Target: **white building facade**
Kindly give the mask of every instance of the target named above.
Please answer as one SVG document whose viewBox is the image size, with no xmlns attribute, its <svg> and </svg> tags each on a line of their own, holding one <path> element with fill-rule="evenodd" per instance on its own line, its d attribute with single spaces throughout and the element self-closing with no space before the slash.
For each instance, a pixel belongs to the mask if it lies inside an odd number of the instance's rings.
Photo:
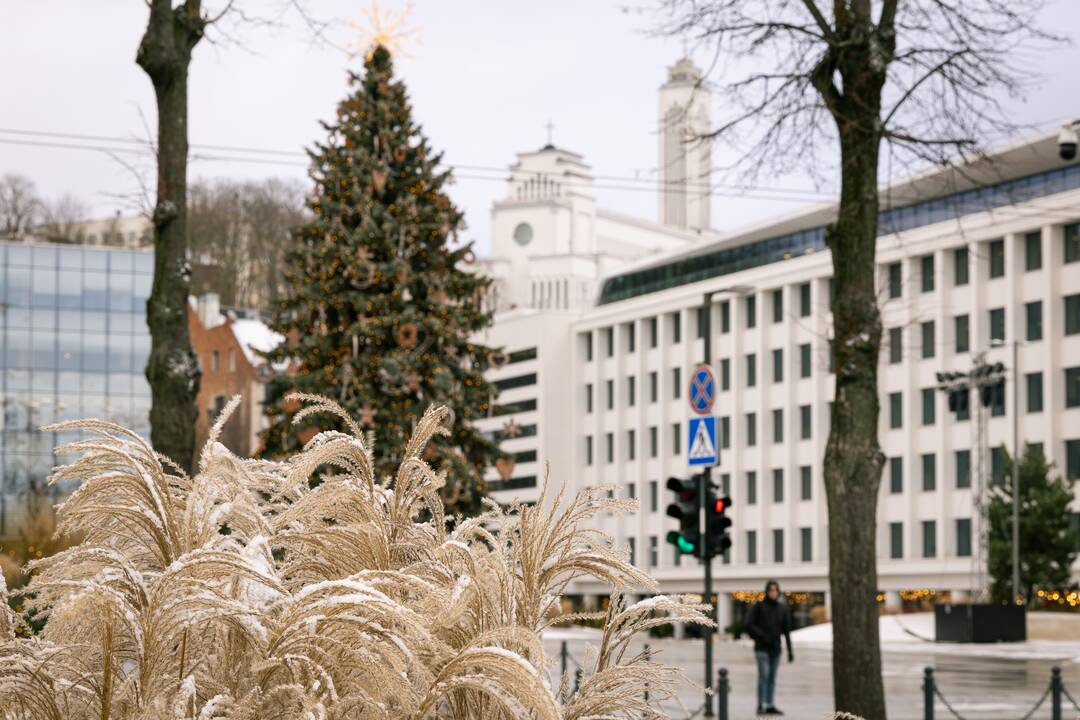
<svg viewBox="0 0 1080 720">
<path fill-rule="evenodd" d="M 713 577 L 718 594 L 758 591 L 773 577 L 789 592 L 826 593 L 828 586 L 828 522 L 822 472 L 834 383 L 829 364 L 831 261 L 823 230 L 835 211 L 821 208 L 636 265 L 604 280 L 596 306 L 574 320 L 568 371 L 572 393 L 572 436 L 542 437 L 542 455 L 572 451 L 571 477 L 580 485 L 611 484 L 642 503 L 637 514 L 604 520 L 604 525 L 660 583 L 663 592 L 701 592 L 702 566 L 694 559 L 678 558 L 664 536 L 678 524 L 664 515 L 672 494 L 664 489 L 666 478 L 691 475 L 687 460 L 687 376 L 704 358 L 698 315 L 705 292 L 713 292 L 711 364 L 719 383 L 715 409 L 722 460 L 712 473 L 732 498 L 733 546 L 726 558 L 714 560 Z M 887 459 L 881 483 L 877 539 L 879 589 L 891 597 L 904 590 L 964 593 L 973 589 L 977 526 L 973 491 L 978 485 L 974 419 L 958 419 L 937 387 L 936 372 L 971 370 L 974 355 L 1006 365 L 1008 376 L 1005 404 L 987 410 L 987 482 L 1004 482 L 1003 448 L 1011 453 L 1014 412 L 1021 443 L 1037 443 L 1062 475 L 1080 479 L 1080 164 L 1060 161 L 1053 138 L 1048 137 L 1001 152 L 993 165 L 926 175 L 883 192 L 878 272 L 884 331 L 879 380 L 881 394 L 880 441 Z M 722 625 L 731 612 L 731 601 L 719 603 Z M 601 587 L 582 586 L 580 593 L 603 592 Z"/>
</svg>

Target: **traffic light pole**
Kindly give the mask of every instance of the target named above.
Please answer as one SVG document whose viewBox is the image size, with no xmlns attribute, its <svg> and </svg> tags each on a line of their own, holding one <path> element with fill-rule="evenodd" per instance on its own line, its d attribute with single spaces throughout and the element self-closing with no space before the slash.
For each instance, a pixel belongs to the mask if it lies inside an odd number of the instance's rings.
<svg viewBox="0 0 1080 720">
<path fill-rule="evenodd" d="M 713 663 L 712 628 L 705 627 L 703 631 L 704 649 L 705 653 L 704 662 L 705 683 L 704 710 L 704 717 L 714 717 L 711 691 L 713 682 Z M 709 529 L 704 527 L 704 540 L 701 544 L 704 567 L 704 602 L 710 603 L 710 619 L 715 622 L 717 617 L 716 606 L 713 602 L 711 541 Z M 704 294 L 702 313 L 702 321 L 704 325 L 703 354 L 703 362 L 711 369 L 711 325 L 712 291 Z M 701 474 L 699 483 L 700 503 L 705 520 L 708 516 L 707 495 L 711 480 L 711 466 L 706 466 Z M 720 440 L 718 436 L 716 443 L 717 460 L 719 458 Z"/>
</svg>

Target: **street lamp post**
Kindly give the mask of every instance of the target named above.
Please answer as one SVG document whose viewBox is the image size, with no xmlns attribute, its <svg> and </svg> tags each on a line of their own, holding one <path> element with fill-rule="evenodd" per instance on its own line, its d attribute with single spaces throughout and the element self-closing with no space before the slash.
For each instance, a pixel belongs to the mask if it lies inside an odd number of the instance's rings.
<svg viewBox="0 0 1080 720">
<path fill-rule="evenodd" d="M 1013 376 L 1012 411 L 1012 436 L 1013 454 L 1011 471 L 1012 489 L 1012 579 L 1013 601 L 1017 602 L 1021 595 L 1020 579 L 1019 526 L 1020 493 L 1019 480 L 1019 465 L 1021 454 L 1021 450 L 1019 446 L 1019 386 L 1021 376 L 1018 363 L 1018 340 L 1013 340 L 1012 345 L 1013 353 L 1012 372 Z"/>
</svg>

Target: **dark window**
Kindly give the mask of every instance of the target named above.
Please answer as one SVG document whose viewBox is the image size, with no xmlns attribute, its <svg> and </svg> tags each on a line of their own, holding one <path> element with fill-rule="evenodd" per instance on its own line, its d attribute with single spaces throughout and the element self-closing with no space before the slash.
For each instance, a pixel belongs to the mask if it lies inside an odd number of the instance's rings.
<svg viewBox="0 0 1080 720">
<path fill-rule="evenodd" d="M 745 298 L 746 328 L 752 328 L 756 327 L 756 295 L 750 295 Z"/>
<path fill-rule="evenodd" d="M 799 284 L 800 304 L 800 317 L 808 317 L 811 313 L 811 286 L 809 282 Z"/>
<path fill-rule="evenodd" d="M 889 525 L 890 549 L 890 559 L 903 559 L 903 524 L 900 522 L 891 522 Z"/>
<path fill-rule="evenodd" d="M 965 353 L 969 351 L 970 347 L 970 323 L 968 314 L 959 315 L 954 318 L 955 326 L 955 331 L 956 353 Z"/>
<path fill-rule="evenodd" d="M 730 358 L 723 358 L 720 362 L 720 387 L 721 391 L 728 391 L 730 388 Z"/>
<path fill-rule="evenodd" d="M 970 557 L 972 553 L 971 534 L 971 520 L 968 518 L 961 518 L 956 520 L 956 531 L 957 553 L 957 557 Z"/>
<path fill-rule="evenodd" d="M 890 364 L 899 364 L 902 360 L 902 328 L 897 327 L 889 329 L 888 333 L 889 343 L 889 360 Z"/>
<path fill-rule="evenodd" d="M 783 319 L 783 289 L 778 289 L 771 292 L 772 306 L 772 317 L 773 323 L 780 323 Z"/>
<path fill-rule="evenodd" d="M 528 374 L 505 378 L 494 382 L 494 385 L 500 390 L 505 390 L 515 388 L 531 386 L 537 384 L 537 377 L 536 373 L 530 373 Z"/>
<path fill-rule="evenodd" d="M 757 538 L 757 533 L 753 530 L 748 530 L 746 533 L 747 564 L 756 564 L 757 560 L 757 548 L 756 544 Z"/>
<path fill-rule="evenodd" d="M 956 469 L 956 488 L 963 489 L 971 487 L 971 455 L 970 450 L 956 450 L 954 454 Z"/>
<path fill-rule="evenodd" d="M 724 473 L 720 475 L 721 487 L 721 494 L 726 496 L 730 495 L 731 490 L 730 473 Z"/>
<path fill-rule="evenodd" d="M 658 320 L 655 316 L 648 319 L 649 329 L 650 347 L 655 349 L 658 345 Z"/>
<path fill-rule="evenodd" d="M 657 567 L 659 559 L 658 544 L 658 540 L 657 536 L 649 536 L 649 563 L 650 567 Z"/>
<path fill-rule="evenodd" d="M 746 482 L 746 493 L 747 505 L 755 505 L 757 501 L 756 471 L 748 471 L 745 476 Z"/>
<path fill-rule="evenodd" d="M 669 321 L 671 329 L 672 339 L 672 343 L 676 344 L 681 342 L 681 313 L 677 311 L 669 314 Z"/>
<path fill-rule="evenodd" d="M 614 381 L 609 379 L 605 382 L 606 388 L 606 405 L 608 410 L 614 409 Z"/>
<path fill-rule="evenodd" d="M 658 481 L 652 479 L 649 483 L 649 513 L 655 513 L 658 511 Z"/>
<path fill-rule="evenodd" d="M 628 541 L 629 561 L 631 565 L 636 565 L 636 539 L 633 537 L 629 537 Z"/>
<path fill-rule="evenodd" d="M 773 433 L 773 443 L 782 443 L 784 440 L 784 432 L 783 409 L 775 409 L 772 411 Z"/>
<path fill-rule="evenodd" d="M 606 338 L 606 353 L 608 357 L 612 357 L 614 354 L 614 328 L 609 327 L 604 330 Z"/>
<path fill-rule="evenodd" d="M 721 332 L 727 334 L 730 330 L 730 301 L 725 301 L 720 304 Z"/>
<path fill-rule="evenodd" d="M 933 358 L 935 354 L 935 325 L 934 321 L 926 321 L 921 324 L 922 358 Z"/>
<path fill-rule="evenodd" d="M 650 395 L 650 402 L 654 403 L 657 402 L 658 396 L 658 371 L 652 371 L 649 373 Z"/>
<path fill-rule="evenodd" d="M 650 426 L 649 433 L 650 457 L 655 458 L 658 456 L 658 430 L 657 426 Z"/>
<path fill-rule="evenodd" d="M 903 414 L 902 409 L 902 392 L 889 393 L 890 429 L 898 429 L 902 427 Z"/>
<path fill-rule="evenodd" d="M 1064 369 L 1065 385 L 1065 404 L 1067 408 L 1080 407 L 1080 367 L 1073 367 Z"/>
<path fill-rule="evenodd" d="M 1070 480 L 1080 479 L 1080 439 L 1065 440 L 1066 466 L 1066 478 Z"/>
<path fill-rule="evenodd" d="M 922 489 L 927 492 L 936 490 L 936 455 L 931 453 L 921 455 L 922 473 Z"/>
<path fill-rule="evenodd" d="M 922 521 L 923 555 L 924 558 L 931 558 L 936 557 L 936 522 L 931 520 L 929 521 Z"/>
<path fill-rule="evenodd" d="M 933 292 L 934 288 L 935 282 L 934 276 L 935 264 L 933 255 L 927 255 L 920 258 L 920 269 L 921 289 L 923 293 Z"/>
<path fill-rule="evenodd" d="M 780 563 L 784 562 L 784 533 L 783 529 L 773 529 L 773 538 L 774 560 L 775 563 Z"/>
<path fill-rule="evenodd" d="M 680 397 L 681 389 L 681 368 L 676 367 L 672 369 L 672 397 L 677 400 Z"/>
<path fill-rule="evenodd" d="M 636 380 L 635 376 L 627 376 L 627 405 L 632 408 L 636 402 Z"/>
<path fill-rule="evenodd" d="M 773 486 L 773 502 L 780 503 L 784 501 L 784 484 L 783 469 L 777 468 L 772 470 Z"/>
<path fill-rule="evenodd" d="M 800 470 L 801 500 L 812 500 L 812 466 L 801 466 Z"/>
<path fill-rule="evenodd" d="M 492 416 L 499 416 L 509 414 L 521 413 L 536 410 L 537 408 L 537 399 L 527 399 L 508 403 L 497 405 L 492 408 Z"/>
<path fill-rule="evenodd" d="M 783 353 L 783 349 L 775 349 L 772 351 L 773 377 L 773 383 L 782 383 L 784 378 Z"/>
<path fill-rule="evenodd" d="M 634 322 L 630 322 L 625 325 L 625 332 L 627 348 L 627 353 L 633 353 L 636 349 L 636 327 Z"/>
<path fill-rule="evenodd" d="M 747 446 L 751 447 L 756 446 L 756 413 L 751 412 L 746 414 L 746 422 Z"/>
<path fill-rule="evenodd" d="M 585 440 L 586 442 L 586 465 L 593 465 L 593 436 L 586 436 Z"/>
<path fill-rule="evenodd" d="M 1000 341 L 1004 342 L 1005 338 L 1005 312 L 1004 308 L 997 308 L 989 311 L 990 337 L 991 341 Z"/>
<path fill-rule="evenodd" d="M 989 274 L 990 278 L 996 278 L 1003 277 L 1005 273 L 1005 265 L 1004 240 L 995 240 L 988 243 L 989 259 Z"/>
<path fill-rule="evenodd" d="M 590 383 L 586 385 L 586 413 L 593 413 L 593 385 Z"/>
<path fill-rule="evenodd" d="M 636 434 L 634 429 L 629 429 L 627 432 L 627 459 L 631 461 L 635 460 L 636 452 Z"/>
<path fill-rule="evenodd" d="M 1035 231 L 1024 235 L 1025 258 L 1025 271 L 1033 271 L 1041 269 L 1042 265 L 1042 254 L 1041 231 Z"/>
<path fill-rule="evenodd" d="M 1026 384 L 1027 406 L 1027 412 L 1032 413 L 1043 412 L 1043 379 L 1041 371 L 1035 373 L 1029 373 L 1025 375 Z"/>
<path fill-rule="evenodd" d="M 704 338 L 708 332 L 706 330 L 709 318 L 707 310 L 705 307 L 699 307 L 696 309 L 697 327 L 697 338 Z"/>
<path fill-rule="evenodd" d="M 627 499 L 636 499 L 636 484 L 631 482 L 626 484 Z"/>
<path fill-rule="evenodd" d="M 1004 483 L 1005 477 L 1005 450 L 1003 446 L 997 446 L 990 449 L 991 455 L 991 485 L 1000 485 Z"/>
<path fill-rule="evenodd" d="M 903 458 L 898 456 L 889 458 L 890 490 L 890 494 L 899 494 L 903 492 Z"/>
<path fill-rule="evenodd" d="M 806 562 L 812 562 L 812 529 L 808 527 L 800 528 L 801 561 Z"/>
<path fill-rule="evenodd" d="M 748 387 L 756 387 L 756 354 L 751 353 L 746 355 L 746 379 Z"/>
<path fill-rule="evenodd" d="M 611 464 L 614 460 L 614 434 L 609 432 L 605 434 L 606 456 L 606 462 Z"/>
<path fill-rule="evenodd" d="M 672 424 L 672 436 L 673 440 L 672 455 L 677 456 L 681 454 L 681 424 L 677 422 Z"/>
<path fill-rule="evenodd" d="M 800 354 L 800 376 L 803 378 L 807 378 L 811 377 L 811 346 L 808 342 L 799 346 Z"/>
<path fill-rule="evenodd" d="M 1065 335 L 1080 334 L 1080 294 L 1067 296 L 1064 298 L 1065 320 Z"/>
<path fill-rule="evenodd" d="M 1080 223 L 1073 223 L 1063 227 L 1063 255 L 1065 263 L 1080 261 Z"/>
<path fill-rule="evenodd" d="M 720 418 L 720 426 L 719 430 L 721 447 L 724 449 L 730 448 L 731 431 L 730 428 L 730 416 L 724 416 Z"/>
<path fill-rule="evenodd" d="M 810 405 L 803 405 L 799 407 L 800 415 L 800 439 L 810 439 L 812 434 L 811 407 Z"/>
<path fill-rule="evenodd" d="M 969 250 L 965 247 L 954 250 L 954 285 L 961 286 L 968 284 L 969 280 Z"/>
<path fill-rule="evenodd" d="M 921 390 L 922 408 L 922 425 L 933 425 L 936 421 L 936 392 L 935 388 L 925 388 Z"/>
<path fill-rule="evenodd" d="M 1041 301 L 1033 301 L 1025 304 L 1026 328 L 1026 334 L 1025 336 L 1027 341 L 1037 341 L 1041 340 L 1043 336 L 1042 323 L 1042 305 Z"/>
<path fill-rule="evenodd" d="M 513 352 L 508 355 L 508 362 L 511 364 L 524 361 L 536 359 L 538 355 L 538 349 L 534 347 Z"/>
<path fill-rule="evenodd" d="M 900 298 L 902 295 L 902 270 L 901 265 L 898 261 L 887 266 L 888 286 L 888 294 L 890 299 Z"/>
</svg>

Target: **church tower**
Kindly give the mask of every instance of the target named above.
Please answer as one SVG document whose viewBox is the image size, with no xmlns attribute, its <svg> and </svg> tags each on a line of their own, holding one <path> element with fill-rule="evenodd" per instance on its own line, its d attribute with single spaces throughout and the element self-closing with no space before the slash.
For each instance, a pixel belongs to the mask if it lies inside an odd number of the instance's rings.
<svg viewBox="0 0 1080 720">
<path fill-rule="evenodd" d="M 664 225 L 698 232 L 710 230 L 710 184 L 711 158 L 709 141 L 697 139 L 710 130 L 710 94 L 702 79 L 701 71 L 685 56 L 669 68 L 667 81 L 660 87 L 659 98 L 659 222 Z"/>
</svg>

